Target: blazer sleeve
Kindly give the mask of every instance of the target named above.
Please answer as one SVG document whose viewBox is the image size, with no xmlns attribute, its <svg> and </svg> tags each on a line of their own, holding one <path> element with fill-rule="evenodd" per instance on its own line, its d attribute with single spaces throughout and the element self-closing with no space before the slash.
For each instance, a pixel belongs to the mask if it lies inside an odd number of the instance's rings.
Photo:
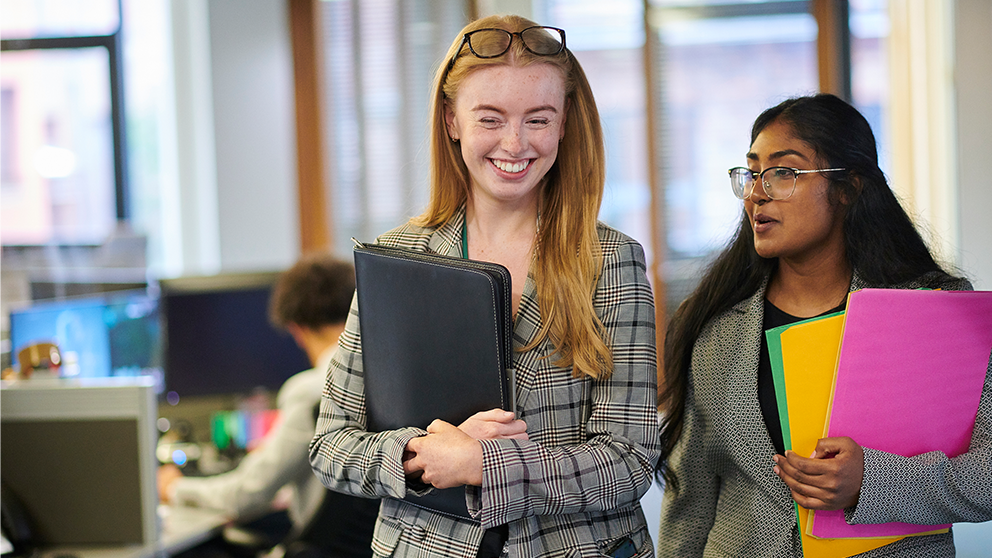
<svg viewBox="0 0 992 558">
<path fill-rule="evenodd" d="M 647 279 L 643 250 L 635 241 L 628 239 L 604 255 L 604 268 L 593 299 L 612 348 L 613 374 L 606 380 L 576 379 L 566 380 L 561 373 L 554 381 L 583 383 L 582 401 L 554 401 L 554 409 L 544 409 L 546 427 L 550 431 L 542 437 L 545 442 L 508 440 L 483 440 L 483 481 L 481 489 L 469 491 L 469 509 L 478 514 L 484 528 L 533 515 L 556 515 L 609 510 L 636 505 L 653 481 L 653 470 L 660 453 L 656 404 L 657 390 L 657 364 L 653 294 Z M 573 441 L 564 434 L 576 420 L 585 420 L 583 435 Z M 546 443 L 558 438 L 561 443 Z"/>
<path fill-rule="evenodd" d="M 669 470 L 676 472 L 678 485 L 677 489 L 669 487 L 664 491 L 658 540 L 658 556 L 674 558 L 701 556 L 714 523 L 720 484 L 720 478 L 711 470 L 706 453 L 708 447 L 705 423 L 700 417 L 695 404 L 695 389 L 690 375 L 682 434 L 669 459 Z"/>
<path fill-rule="evenodd" d="M 419 494 L 429 489 L 426 485 L 417 489 L 407 483 L 402 466 L 403 453 L 409 439 L 427 434 L 422 429 L 410 428 L 374 433 L 366 431 L 366 407 L 358 311 L 358 299 L 355 295 L 345 329 L 339 339 L 339 345 L 330 364 L 320 406 L 315 435 L 309 446 L 310 464 L 323 485 L 332 490 L 363 497 L 378 498 L 387 497 L 404 498 L 408 489 Z"/>
<path fill-rule="evenodd" d="M 856 524 L 863 523 L 870 524 L 892 522 L 902 522 L 927 525 L 960 522 L 980 522 L 992 520 L 992 360 L 987 370 L 969 450 L 965 453 L 951 459 L 941 452 L 931 452 L 912 457 L 905 457 L 865 447 L 865 470 L 859 502 L 855 507 L 845 510 L 847 522 Z"/>
</svg>

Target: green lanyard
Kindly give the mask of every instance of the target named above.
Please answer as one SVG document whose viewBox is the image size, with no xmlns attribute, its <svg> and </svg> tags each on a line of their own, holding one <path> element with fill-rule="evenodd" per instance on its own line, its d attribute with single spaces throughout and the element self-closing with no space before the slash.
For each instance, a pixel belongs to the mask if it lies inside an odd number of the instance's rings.
<svg viewBox="0 0 992 558">
<path fill-rule="evenodd" d="M 463 219 L 462 234 L 462 259 L 469 259 L 468 249 L 467 232 L 467 219 Z"/>
</svg>

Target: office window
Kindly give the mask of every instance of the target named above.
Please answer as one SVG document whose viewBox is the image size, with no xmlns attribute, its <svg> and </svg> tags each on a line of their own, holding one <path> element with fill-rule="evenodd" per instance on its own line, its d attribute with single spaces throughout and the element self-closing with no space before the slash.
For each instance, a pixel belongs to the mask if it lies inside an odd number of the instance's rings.
<svg viewBox="0 0 992 558">
<path fill-rule="evenodd" d="M 118 36 L 121 14 L 116 0 L 90 0 L 84 3 L 65 0 L 5 0 L 2 5 L 3 63 L 0 85 L 3 118 L 1 155 L 4 165 L 0 187 L 0 233 L 3 245 L 98 244 L 105 240 L 120 219 L 126 218 L 123 153 L 123 115 L 121 111 Z"/>
<path fill-rule="evenodd" d="M 807 1 L 765 2 L 690 2 L 671 0 L 652 0 L 648 20 L 650 25 L 649 50 L 652 60 L 657 128 L 655 161 L 659 168 L 661 199 L 656 199 L 662 219 L 661 231 L 669 308 L 673 307 L 693 289 L 702 265 L 729 240 L 739 221 L 742 203 L 731 194 L 726 169 L 744 164 L 750 141 L 750 126 L 757 114 L 791 96 L 814 93 L 818 91 L 817 26 Z"/>
<path fill-rule="evenodd" d="M 780 3 L 773 9 L 765 9 L 759 4 L 724 5 L 689 9 L 657 5 L 655 44 L 658 60 L 662 142 L 661 163 L 665 196 L 668 250 L 675 257 L 701 256 L 722 246 L 736 227 L 741 204 L 730 192 L 725 169 L 744 164 L 752 120 L 763 110 L 790 96 L 817 92 L 816 25 L 804 2 Z"/>
<path fill-rule="evenodd" d="M 889 172 L 891 158 L 888 123 L 888 102 L 890 91 L 889 67 L 886 42 L 889 35 L 889 17 L 887 7 L 887 0 L 850 0 L 849 22 L 851 42 L 852 102 L 867 118 L 876 137 L 880 164 L 883 171 Z"/>
<path fill-rule="evenodd" d="M 91 48 L 12 51 L 3 53 L 2 99 L 4 120 L 2 144 L 4 167 L 2 182 L 2 215 L 0 232 L 4 244 L 99 244 L 112 230 L 116 221 L 113 146 L 109 87 L 108 54 L 105 48 Z"/>
<path fill-rule="evenodd" d="M 457 0 L 340 0 L 321 3 L 323 35 L 325 108 L 330 184 L 329 198 L 335 252 L 350 253 L 352 236 L 364 242 L 401 224 L 424 209 L 428 198 L 428 105 L 432 77 L 456 34 L 468 21 L 464 2 Z"/>
<path fill-rule="evenodd" d="M 618 0 L 608 3 L 595 0 L 546 0 L 535 11 L 535 17 L 540 23 L 560 27 L 566 30 L 566 44 L 579 61 L 593 89 L 603 128 L 606 147 L 606 182 L 600 219 L 638 240 L 643 245 L 651 261 L 651 236 L 650 193 L 647 175 L 648 166 L 646 110 L 646 98 L 643 50 L 644 43 L 643 4 L 641 0 Z"/>
<path fill-rule="evenodd" d="M 77 37 L 109 35 L 115 33 L 120 24 L 120 15 L 117 0 L 1 0 L 0 5 L 3 15 L 0 25 L 4 39 L 25 39 L 43 37 Z"/>
<path fill-rule="evenodd" d="M 753 120 L 763 110 L 787 98 L 818 92 L 817 25 L 807 1 L 746 2 L 667 0 L 651 0 L 647 16 L 650 29 L 649 48 L 652 64 L 657 146 L 653 157 L 659 169 L 661 197 L 657 199 L 664 256 L 668 303 L 671 308 L 692 290 L 702 267 L 726 244 L 739 222 L 741 203 L 730 192 L 725 169 L 743 164 Z M 888 92 L 888 76 L 885 43 L 889 28 L 885 0 L 851 0 L 849 6 L 852 102 L 867 117 L 879 141 L 880 162 L 884 171 L 889 164 L 885 120 Z"/>
</svg>

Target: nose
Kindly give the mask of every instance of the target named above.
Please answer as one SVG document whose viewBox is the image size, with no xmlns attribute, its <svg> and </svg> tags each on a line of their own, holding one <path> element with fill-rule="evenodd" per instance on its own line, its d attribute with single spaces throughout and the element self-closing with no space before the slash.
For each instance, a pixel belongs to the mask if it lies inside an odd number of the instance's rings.
<svg viewBox="0 0 992 558">
<path fill-rule="evenodd" d="M 525 132 L 519 124 L 513 124 L 506 127 L 501 142 L 501 148 L 511 155 L 517 155 L 523 152 L 526 147 L 526 141 Z"/>
<path fill-rule="evenodd" d="M 763 186 L 763 178 L 758 177 L 758 180 L 754 181 L 751 191 L 747 197 L 746 200 L 760 206 L 772 200 L 770 200 L 766 193 Z"/>
</svg>

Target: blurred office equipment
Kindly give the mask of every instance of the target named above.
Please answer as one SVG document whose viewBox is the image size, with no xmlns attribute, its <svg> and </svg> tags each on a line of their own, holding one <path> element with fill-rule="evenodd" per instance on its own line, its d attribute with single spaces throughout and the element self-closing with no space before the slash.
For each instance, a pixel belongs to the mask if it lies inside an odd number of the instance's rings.
<svg viewBox="0 0 992 558">
<path fill-rule="evenodd" d="M 268 320 L 267 308 L 271 289 L 278 273 L 241 273 L 164 280 L 160 282 L 160 306 L 163 321 L 165 384 L 166 392 L 180 397 L 231 394 L 248 394 L 258 387 L 275 392 L 291 375 L 310 367 L 305 355 L 289 334 L 276 329 Z"/>
<path fill-rule="evenodd" d="M 155 377 L 157 385 L 161 385 L 160 330 L 157 299 L 143 291 L 128 291 L 101 295 L 40 302 L 12 310 L 10 316 L 10 339 L 13 354 L 17 356 L 15 363 L 23 369 L 37 367 L 40 362 L 23 363 L 20 354 L 23 349 L 40 343 L 51 343 L 59 349 L 61 362 L 57 364 L 57 375 L 62 377 L 93 378 L 148 375 Z"/>
<path fill-rule="evenodd" d="M 148 376 L 129 378 L 76 379 L 35 379 L 3 383 L 0 389 L 0 450 L 4 490 L 12 493 L 22 505 L 36 545 L 43 547 L 71 545 L 99 545 L 150 546 L 159 539 L 154 454 L 157 411 L 153 380 Z"/>
<path fill-rule="evenodd" d="M 53 343 L 43 342 L 33 343 L 28 345 L 18 351 L 19 373 L 21 378 L 30 378 L 37 371 L 43 370 L 47 374 L 53 375 L 57 376 L 62 361 L 60 352 L 57 345 Z"/>
<path fill-rule="evenodd" d="M 308 359 L 289 334 L 274 327 L 267 316 L 271 290 L 278 276 L 276 271 L 167 279 L 159 281 L 163 342 L 164 392 L 159 413 L 171 423 L 163 441 L 169 448 L 159 446 L 160 461 L 185 466 L 184 474 L 215 474 L 234 467 L 241 455 L 266 433 L 276 416 L 271 409 L 273 396 L 289 377 L 311 367 Z"/>
</svg>

